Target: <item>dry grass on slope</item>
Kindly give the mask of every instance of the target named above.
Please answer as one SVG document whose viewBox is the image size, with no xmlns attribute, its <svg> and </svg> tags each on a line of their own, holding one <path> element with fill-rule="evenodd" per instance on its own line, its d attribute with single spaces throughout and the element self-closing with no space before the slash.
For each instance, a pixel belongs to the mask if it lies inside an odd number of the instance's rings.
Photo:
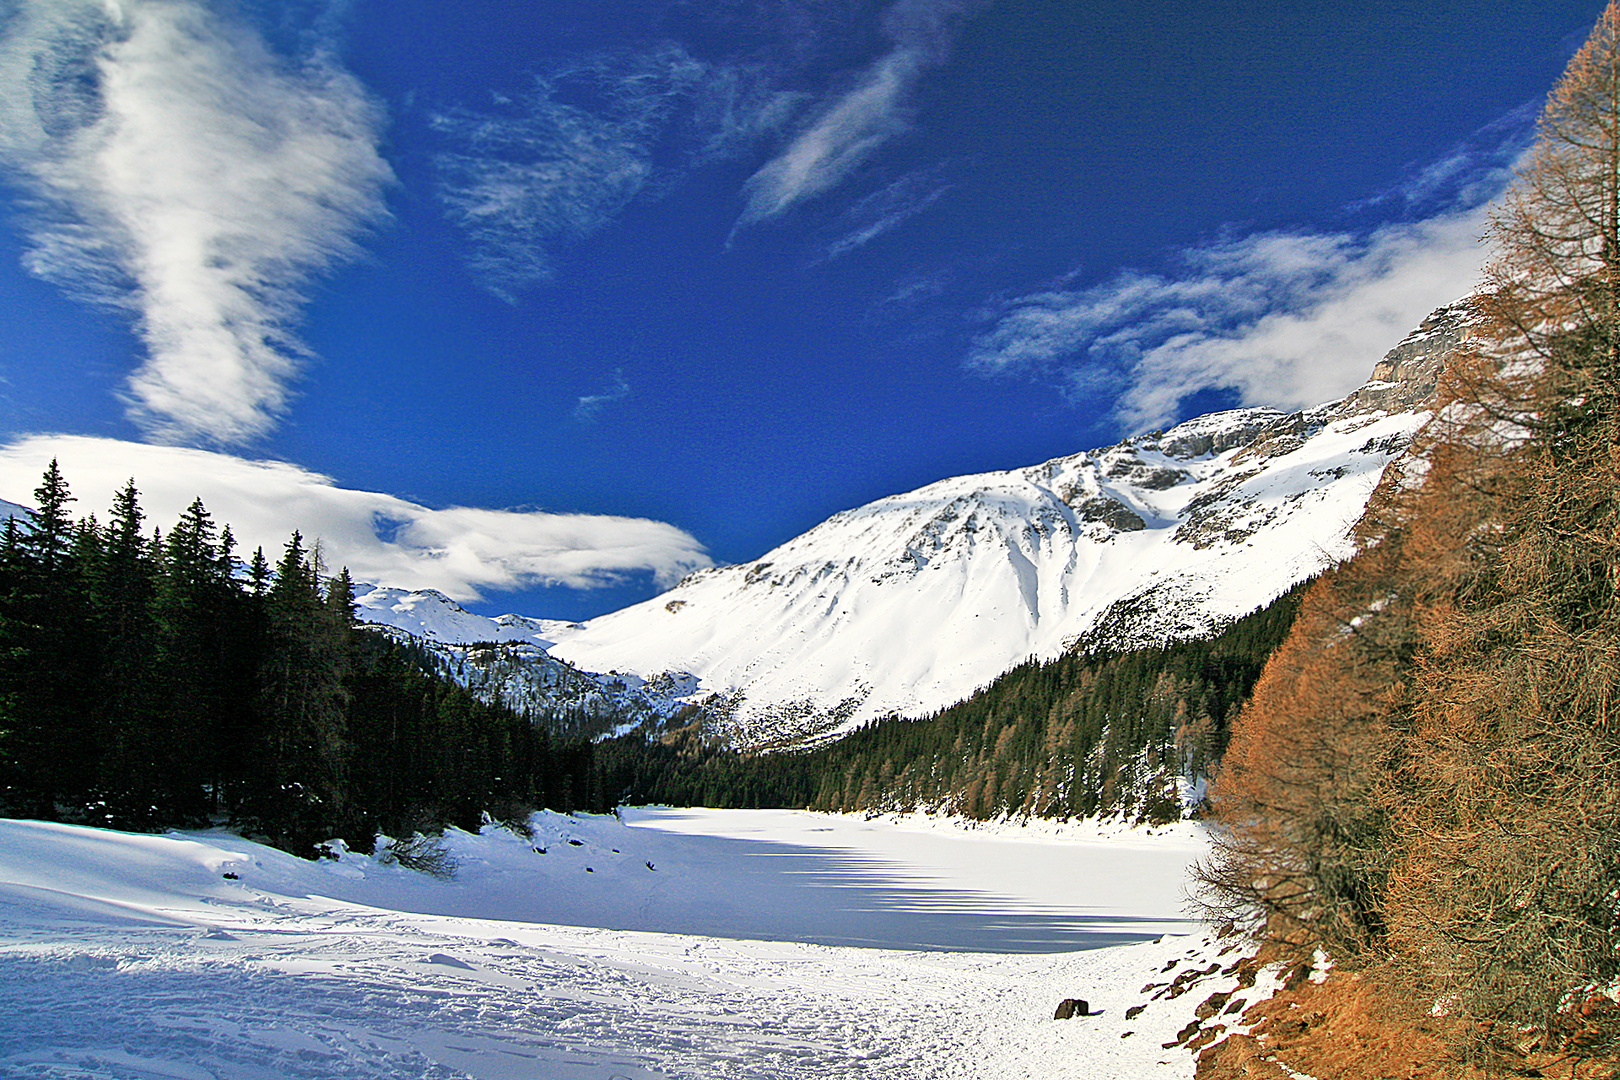
<svg viewBox="0 0 1620 1080">
<path fill-rule="evenodd" d="M 1515 1032 L 1493 1041 L 1495 1053 L 1487 1064 L 1469 1064 L 1457 1049 L 1460 1033 L 1443 1018 L 1403 1018 L 1400 1008 L 1370 980 L 1354 973 L 1333 973 L 1321 984 L 1303 980 L 1248 1008 L 1241 1019 L 1248 1030 L 1206 1047 L 1199 1053 L 1196 1080 L 1497 1080 L 1508 1076 L 1551 1080 L 1613 1080 L 1620 1075 L 1620 1064 L 1613 1055 L 1593 1056 L 1581 1046 L 1583 1034 L 1595 1029 L 1591 1022 L 1573 1016 L 1566 1031 L 1552 1036 L 1540 1031 Z"/>
</svg>

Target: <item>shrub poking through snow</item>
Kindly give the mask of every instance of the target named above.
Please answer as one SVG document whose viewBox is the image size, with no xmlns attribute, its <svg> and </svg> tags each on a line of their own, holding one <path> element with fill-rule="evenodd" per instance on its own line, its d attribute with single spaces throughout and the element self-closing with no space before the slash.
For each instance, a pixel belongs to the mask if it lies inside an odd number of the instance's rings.
<svg viewBox="0 0 1620 1080">
<path fill-rule="evenodd" d="M 408 838 L 394 839 L 379 835 L 377 846 L 379 862 L 395 863 L 407 869 L 423 873 L 444 880 L 454 879 L 458 865 L 447 849 L 442 836 L 417 832 Z"/>
</svg>

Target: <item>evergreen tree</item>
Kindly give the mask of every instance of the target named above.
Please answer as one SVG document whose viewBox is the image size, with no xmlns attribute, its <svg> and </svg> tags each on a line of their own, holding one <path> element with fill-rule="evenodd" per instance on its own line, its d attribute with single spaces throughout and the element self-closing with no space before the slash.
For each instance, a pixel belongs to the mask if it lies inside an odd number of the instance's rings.
<svg viewBox="0 0 1620 1080">
<path fill-rule="evenodd" d="M 274 576 L 273 571 L 265 555 L 262 547 L 257 547 L 248 565 L 247 572 L 250 592 L 255 597 L 263 597 L 268 591 Z"/>
<path fill-rule="evenodd" d="M 0 600 L 0 699 L 9 703 L 12 724 L 10 774 L 6 783 L 6 801 L 16 812 L 45 817 L 64 815 L 79 819 L 89 814 L 99 745 L 91 720 L 95 649 L 92 639 L 78 631 L 87 619 L 87 579 L 74 559 L 74 550 L 92 551 L 98 541 L 92 526 L 76 527 L 66 508 L 74 499 L 55 459 L 44 472 L 25 531 L 14 529 Z"/>
<path fill-rule="evenodd" d="M 23 550 L 32 560 L 38 573 L 48 578 L 62 570 L 69 554 L 69 543 L 73 530 L 73 522 L 67 510 L 68 503 L 75 501 L 56 459 L 52 458 L 39 484 L 34 491 L 35 508 L 29 511 L 29 528 L 22 540 Z"/>
<path fill-rule="evenodd" d="M 295 851 L 342 832 L 347 825 L 345 717 L 349 624 L 325 602 L 315 562 L 305 553 L 302 536 L 295 531 L 286 545 L 266 597 L 267 651 L 259 677 L 258 710 L 260 775 L 247 783 L 237 810 L 244 825 Z"/>
<path fill-rule="evenodd" d="M 98 565 L 93 569 L 92 604 L 95 622 L 103 628 L 100 691 L 95 702 L 95 722 L 104 750 L 99 771 L 99 791 L 108 824 L 133 825 L 149 821 L 152 750 L 163 691 L 158 675 L 158 655 L 153 624 L 158 566 L 151 558 L 141 531 L 144 515 L 138 504 L 138 491 L 132 478 L 116 493 Z"/>
</svg>

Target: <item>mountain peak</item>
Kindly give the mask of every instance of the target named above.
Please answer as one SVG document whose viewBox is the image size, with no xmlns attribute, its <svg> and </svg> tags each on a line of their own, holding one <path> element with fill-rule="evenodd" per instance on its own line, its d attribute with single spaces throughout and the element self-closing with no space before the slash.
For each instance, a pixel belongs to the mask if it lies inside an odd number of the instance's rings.
<svg viewBox="0 0 1620 1080">
<path fill-rule="evenodd" d="M 1206 633 L 1269 601 L 1350 552 L 1350 532 L 1386 467 L 1426 421 L 1437 375 L 1459 340 L 1471 309 L 1463 302 L 1438 311 L 1376 364 L 1371 382 L 1340 401 L 1291 414 L 1268 408 L 1234 408 L 1021 469 L 953 477 L 841 512 L 749 563 L 698 571 L 652 600 L 580 624 L 507 616 L 495 621 L 446 608 L 442 597 L 374 589 L 361 598 L 362 617 L 403 627 L 414 622 L 429 639 L 509 641 L 535 646 L 583 672 L 608 671 L 639 686 L 657 684 L 684 701 L 704 704 L 712 723 L 742 746 L 767 746 L 830 735 L 883 715 L 921 716 L 955 703 L 1030 656 L 1051 658 L 1081 643 L 1123 647 Z"/>
</svg>

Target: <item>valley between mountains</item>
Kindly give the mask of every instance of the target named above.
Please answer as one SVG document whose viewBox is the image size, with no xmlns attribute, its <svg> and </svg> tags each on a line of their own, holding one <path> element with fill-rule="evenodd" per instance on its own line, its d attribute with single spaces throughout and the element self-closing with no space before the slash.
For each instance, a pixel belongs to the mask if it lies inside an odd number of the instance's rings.
<svg viewBox="0 0 1620 1080">
<path fill-rule="evenodd" d="M 0 821 L 0 1075 L 36 1078 L 417 1077 L 430 1078 L 873 1077 L 1002 1080 L 1072 1076 L 1191 1077 L 1196 1049 L 1248 1030 L 1232 1016 L 1276 990 L 1285 965 L 1249 958 L 1235 940 L 1199 931 L 1187 905 L 1188 869 L 1210 851 L 1198 811 L 1231 714 L 1291 621 L 1299 584 L 1352 552 L 1352 526 L 1430 416 L 1436 382 L 1468 318 L 1463 306 L 1440 310 L 1386 356 L 1356 394 L 1301 413 L 1231 410 L 1023 469 L 950 479 L 844 512 L 750 563 L 694 573 L 659 598 L 585 623 L 470 614 L 436 592 L 379 587 L 324 580 L 294 541 L 277 568 L 214 580 L 225 560 L 199 507 L 170 534 L 169 562 L 191 550 L 215 594 L 267 621 L 257 686 L 284 669 L 348 717 L 282 729 L 263 689 L 235 702 L 242 720 L 193 728 L 199 753 L 164 777 L 204 764 L 226 778 L 175 779 L 147 805 L 96 777 L 138 790 L 118 745 L 32 797 L 64 823 Z M 858 817 L 784 809 L 618 809 L 646 791 L 667 803 L 862 809 Z M 87 826 L 162 828 L 179 820 L 232 824 L 147 837 Z M 11 533 L 13 549 L 44 544 L 37 524 Z M 1066 998 L 1087 1002 L 1072 1020 L 1051 1018 Z M 304 624 L 323 635 L 312 652 L 298 635 Z"/>
</svg>

